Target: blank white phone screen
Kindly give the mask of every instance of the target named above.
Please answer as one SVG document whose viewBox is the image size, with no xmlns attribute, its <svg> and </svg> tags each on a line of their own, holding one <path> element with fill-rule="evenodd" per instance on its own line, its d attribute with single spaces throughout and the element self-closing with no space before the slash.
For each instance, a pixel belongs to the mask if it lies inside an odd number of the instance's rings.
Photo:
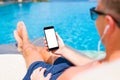
<svg viewBox="0 0 120 80">
<path fill-rule="evenodd" d="M 47 40 L 48 47 L 51 48 L 58 47 L 58 45 L 56 37 L 54 30 L 55 29 L 46 29 L 45 32 Z"/>
</svg>

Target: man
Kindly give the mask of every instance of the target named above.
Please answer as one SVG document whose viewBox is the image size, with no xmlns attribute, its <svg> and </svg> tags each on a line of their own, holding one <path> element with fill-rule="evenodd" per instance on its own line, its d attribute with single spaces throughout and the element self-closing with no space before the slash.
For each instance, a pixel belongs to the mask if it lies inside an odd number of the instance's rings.
<svg viewBox="0 0 120 80">
<path fill-rule="evenodd" d="M 24 79 L 25 80 L 30 80 L 30 76 L 31 76 L 31 80 L 40 80 L 38 79 L 47 80 L 67 80 L 71 80 L 76 75 L 83 71 L 97 66 L 101 63 L 108 62 L 110 62 L 119 58 L 120 56 L 120 35 L 120 0 L 98 0 L 98 4 L 96 8 L 91 8 L 90 10 L 91 14 L 91 18 L 94 20 L 96 20 L 96 25 L 102 41 L 106 49 L 106 57 L 105 59 L 98 62 L 93 62 L 93 60 L 81 55 L 65 46 L 62 41 L 58 34 L 57 36 L 58 38 L 58 42 L 60 46 L 59 50 L 56 51 L 52 53 L 47 52 L 47 48 L 42 48 L 34 46 L 29 42 L 26 29 L 24 24 L 20 22 L 19 24 L 18 22 L 18 27 L 17 31 L 14 32 L 15 37 L 18 43 L 18 49 L 22 52 L 26 62 L 27 66 L 28 67 L 29 67 L 28 71 Z M 53 60 L 53 65 L 46 64 L 45 62 L 50 63 L 52 63 L 52 58 Z M 62 58 L 55 55 L 59 55 L 65 57 L 63 58 Z M 45 71 L 45 75 L 44 73 Z M 32 77 L 31 75 L 32 73 Z"/>
</svg>

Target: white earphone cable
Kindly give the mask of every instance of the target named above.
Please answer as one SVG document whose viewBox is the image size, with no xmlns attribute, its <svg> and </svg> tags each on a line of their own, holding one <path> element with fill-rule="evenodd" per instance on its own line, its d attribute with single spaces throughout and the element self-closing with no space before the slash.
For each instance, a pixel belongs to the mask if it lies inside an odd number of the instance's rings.
<svg viewBox="0 0 120 80">
<path fill-rule="evenodd" d="M 99 59 L 100 55 L 100 48 L 101 42 L 104 37 L 110 26 L 108 25 L 107 25 L 104 31 L 102 36 L 98 42 L 98 54 L 97 58 Z"/>
</svg>

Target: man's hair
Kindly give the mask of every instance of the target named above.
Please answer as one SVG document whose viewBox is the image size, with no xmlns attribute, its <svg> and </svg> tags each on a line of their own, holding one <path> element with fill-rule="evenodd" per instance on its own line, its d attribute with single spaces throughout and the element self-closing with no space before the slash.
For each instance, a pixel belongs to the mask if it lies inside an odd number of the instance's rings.
<svg viewBox="0 0 120 80">
<path fill-rule="evenodd" d="M 101 4 L 103 7 L 105 11 L 105 12 L 111 14 L 114 18 L 118 19 L 116 20 L 120 22 L 120 0 L 101 0 Z M 120 24 L 119 25 L 120 27 Z"/>
<path fill-rule="evenodd" d="M 101 0 L 102 4 L 106 9 L 111 10 L 118 14 L 120 14 L 120 0 Z"/>
</svg>

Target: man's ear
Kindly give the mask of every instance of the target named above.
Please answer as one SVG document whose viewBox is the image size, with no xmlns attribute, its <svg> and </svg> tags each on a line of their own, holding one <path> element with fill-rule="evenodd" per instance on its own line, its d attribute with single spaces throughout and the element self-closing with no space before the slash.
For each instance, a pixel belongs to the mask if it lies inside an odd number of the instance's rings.
<svg viewBox="0 0 120 80">
<path fill-rule="evenodd" d="M 114 32 L 116 23 L 115 22 L 111 16 L 108 15 L 106 16 L 105 17 L 107 24 L 108 25 L 110 26 L 108 32 L 107 30 L 107 34 L 113 33 Z"/>
</svg>

